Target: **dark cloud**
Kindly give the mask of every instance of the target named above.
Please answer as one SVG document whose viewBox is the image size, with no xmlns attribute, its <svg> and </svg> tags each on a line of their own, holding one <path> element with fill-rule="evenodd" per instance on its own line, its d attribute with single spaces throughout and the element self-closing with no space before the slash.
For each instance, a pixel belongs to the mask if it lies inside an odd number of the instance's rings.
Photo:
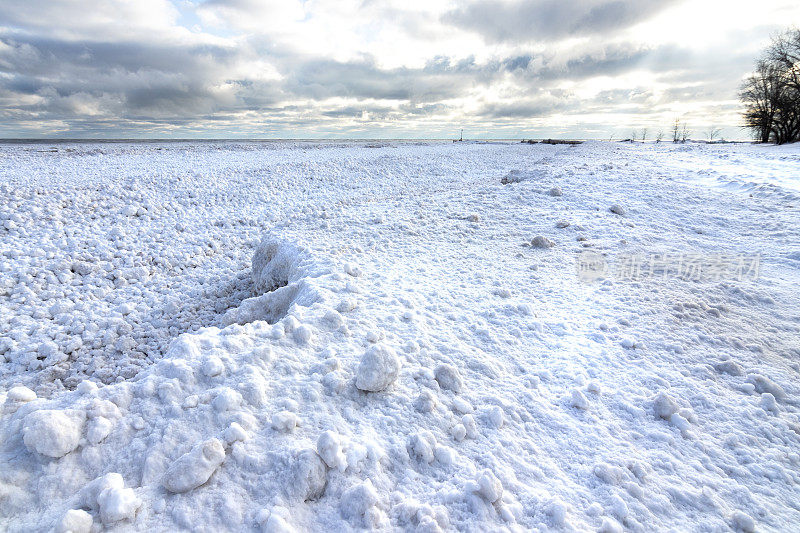
<svg viewBox="0 0 800 533">
<path fill-rule="evenodd" d="M 466 97 L 477 88 L 487 88 L 498 82 L 512 83 L 516 94 L 507 95 L 514 101 L 487 103 L 476 112 L 476 116 L 490 119 L 537 118 L 578 108 L 575 98 L 556 87 L 565 80 L 573 82 L 596 76 L 611 76 L 633 70 L 648 62 L 664 68 L 674 63 L 678 53 L 670 49 L 649 50 L 631 45 L 611 45 L 568 59 L 545 55 L 519 54 L 478 63 L 472 56 L 456 60 L 438 55 L 419 68 L 382 68 L 371 57 L 345 62 L 305 55 L 255 42 L 235 49 L 223 46 L 67 41 L 17 34 L 0 36 L 0 101 L 17 103 L 4 105 L 2 117 L 17 120 L 22 118 L 64 121 L 81 131 L 93 119 L 101 128 L 108 120 L 131 126 L 168 124 L 183 126 L 197 120 L 207 123 L 236 122 L 237 113 L 254 113 L 286 124 L 301 120 L 399 120 L 446 116 L 456 110 L 442 102 Z M 270 81 L 247 77 L 229 78 L 230 71 L 251 59 L 247 54 L 267 55 L 281 78 Z M 337 105 L 328 102 L 335 98 L 363 102 L 357 105 Z"/>
<path fill-rule="evenodd" d="M 149 9 L 163 0 L 143 0 L 136 4 L 112 1 L 99 11 L 80 16 L 84 0 L 64 0 L 58 9 L 36 16 L 47 0 L 17 4 L 0 0 L 0 91 L 0 135 L 11 136 L 26 132 L 115 136 L 204 132 L 249 135 L 288 131 L 295 135 L 304 128 L 328 131 L 344 128 L 382 127 L 400 124 L 445 124 L 468 120 L 501 126 L 545 119 L 553 115 L 646 114 L 678 103 L 732 100 L 740 77 L 750 69 L 752 60 L 747 50 L 671 45 L 652 46 L 621 42 L 616 32 L 648 18 L 676 2 L 672 0 L 578 0 L 570 3 L 555 0 L 471 1 L 445 15 L 446 28 L 432 18 L 423 28 L 419 16 L 372 1 L 363 7 L 373 14 L 392 12 L 393 32 L 408 22 L 430 41 L 430 59 L 415 66 L 386 67 L 381 57 L 366 52 L 338 61 L 328 49 L 315 53 L 266 32 L 233 30 L 229 39 L 172 25 L 169 7 L 164 8 L 156 32 L 147 33 Z M 504 43 L 495 56 L 442 55 L 436 41 L 436 31 L 465 36 L 458 28 L 478 32 L 486 41 Z M 615 79 L 636 70 L 661 87 L 618 87 L 578 99 L 572 89 L 593 78 Z M 200 6 L 207 11 L 241 18 L 263 3 L 255 0 L 212 0 Z M 114 13 L 111 5 L 126 5 L 132 19 L 129 29 L 120 20 L 105 24 Z M 590 37 L 582 48 L 569 48 L 562 40 L 573 36 Z M 754 39 L 770 30 L 762 28 L 745 37 Z"/>
<path fill-rule="evenodd" d="M 515 0 L 504 2 L 488 0 L 477 0 L 466 4 L 444 15 L 442 21 L 462 28 L 477 32 L 490 42 L 528 42 L 579 36 L 587 36 L 614 32 L 642 21 L 677 2 L 673 0 L 574 0 L 569 2 L 561 0 Z"/>
</svg>

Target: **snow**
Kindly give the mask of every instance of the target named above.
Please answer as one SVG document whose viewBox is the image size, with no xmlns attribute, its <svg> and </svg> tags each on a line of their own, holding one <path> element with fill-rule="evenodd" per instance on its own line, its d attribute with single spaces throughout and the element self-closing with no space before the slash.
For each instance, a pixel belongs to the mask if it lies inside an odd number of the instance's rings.
<svg viewBox="0 0 800 533">
<path fill-rule="evenodd" d="M 41 409 L 28 414 L 23 420 L 22 432 L 24 445 L 31 451 L 53 458 L 59 458 L 76 449 L 80 442 L 84 420 L 84 413 L 76 410 L 57 410 Z"/>
<path fill-rule="evenodd" d="M 56 533 L 90 533 L 93 523 L 93 519 L 91 515 L 84 510 L 76 509 L 72 509 L 67 511 L 56 529 Z"/>
<path fill-rule="evenodd" d="M 363 355 L 358 368 L 356 376 L 356 387 L 363 391 L 375 392 L 384 390 L 394 382 L 398 375 L 401 365 L 400 360 L 392 348 L 381 345 L 375 345 L 369 347 Z"/>
<path fill-rule="evenodd" d="M 800 405 L 798 401 L 800 302 L 799 147 L 588 142 L 578 146 L 392 142 L 373 148 L 364 143 L 177 142 L 173 143 L 0 144 L 0 529 L 12 531 L 183 530 L 307 531 L 370 528 L 385 530 L 785 530 L 800 522 Z M 582 251 L 603 262 L 648 253 L 762 255 L 759 278 L 646 276 L 628 278 L 605 269 L 586 279 L 577 268 Z"/>
<path fill-rule="evenodd" d="M 182 493 L 196 488 L 207 482 L 212 475 L 225 459 L 225 450 L 220 440 L 212 438 L 204 442 L 198 443 L 188 452 L 178 458 L 169 466 L 164 474 L 162 483 L 167 490 L 174 493 Z"/>
</svg>

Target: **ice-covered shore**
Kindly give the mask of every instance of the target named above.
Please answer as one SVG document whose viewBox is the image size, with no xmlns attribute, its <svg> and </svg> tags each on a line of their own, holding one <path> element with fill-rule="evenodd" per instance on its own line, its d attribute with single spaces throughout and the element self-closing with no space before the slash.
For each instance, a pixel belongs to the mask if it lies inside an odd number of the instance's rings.
<svg viewBox="0 0 800 533">
<path fill-rule="evenodd" d="M 800 149 L 741 146 L 583 144 L 577 147 L 508 144 L 366 143 L 147 143 L 143 144 L 0 145 L 0 525 L 9 531 L 189 530 L 519 530 L 786 529 L 800 522 L 800 417 L 798 411 L 800 283 L 800 194 L 784 183 L 800 173 Z M 612 256 L 640 253 L 762 255 L 759 279 L 606 276 L 589 284 L 576 273 L 576 257 L 584 250 Z"/>
</svg>

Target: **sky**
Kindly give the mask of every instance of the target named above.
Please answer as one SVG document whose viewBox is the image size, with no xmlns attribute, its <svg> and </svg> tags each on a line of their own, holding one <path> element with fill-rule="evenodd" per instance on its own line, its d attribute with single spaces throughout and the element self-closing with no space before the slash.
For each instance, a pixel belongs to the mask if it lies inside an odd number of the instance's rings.
<svg viewBox="0 0 800 533">
<path fill-rule="evenodd" d="M 626 138 L 645 129 L 651 140 L 662 130 L 666 137 L 675 118 L 685 122 L 695 139 L 718 127 L 725 138 L 740 139 L 749 135 L 741 127 L 738 87 L 773 34 L 800 22 L 800 3 L 795 0 L 738 1 L 734 0 L 208 0 L 0 0 L 0 138 L 452 138 L 463 128 L 465 138 Z"/>
</svg>

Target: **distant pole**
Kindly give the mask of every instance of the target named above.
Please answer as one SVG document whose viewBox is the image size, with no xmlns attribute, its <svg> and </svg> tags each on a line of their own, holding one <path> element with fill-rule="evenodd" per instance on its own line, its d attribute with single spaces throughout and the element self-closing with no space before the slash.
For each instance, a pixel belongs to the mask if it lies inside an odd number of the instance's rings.
<svg viewBox="0 0 800 533">
<path fill-rule="evenodd" d="M 461 129 L 460 139 L 458 140 L 463 141 L 463 129 Z"/>
</svg>

